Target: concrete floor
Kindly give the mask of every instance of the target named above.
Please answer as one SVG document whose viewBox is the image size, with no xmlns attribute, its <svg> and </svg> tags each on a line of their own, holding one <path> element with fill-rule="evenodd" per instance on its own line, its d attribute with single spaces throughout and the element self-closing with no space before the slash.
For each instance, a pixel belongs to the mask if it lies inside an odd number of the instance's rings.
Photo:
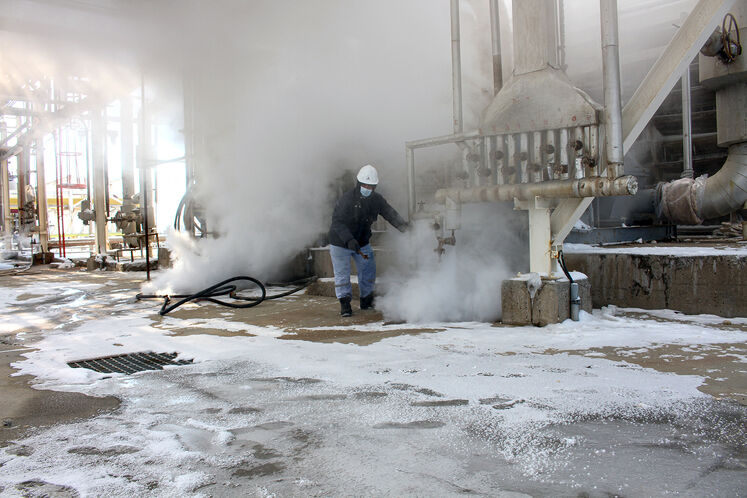
<svg viewBox="0 0 747 498">
<path fill-rule="evenodd" d="M 4 422 L 0 434 L 0 448 L 17 457 L 35 450 L 21 441 L 48 427 L 60 427 L 121 411 L 120 400 L 112 396 L 103 397 L 31 388 L 35 380 L 27 376 L 12 376 L 15 370 L 10 364 L 24 360 L 23 354 L 32 351 L 35 343 L 51 330 L 74 331 L 83 324 L 98 321 L 103 323 L 120 313 L 115 302 L 126 302 L 129 310 L 139 310 L 150 322 L 150 326 L 177 336 L 203 335 L 225 337 L 252 337 L 252 331 L 222 326 L 209 327 L 210 321 L 219 318 L 228 322 L 281 330 L 275 340 L 356 345 L 364 349 L 388 339 L 407 336 L 435 337 L 447 327 L 382 324 L 382 315 L 377 311 L 355 311 L 353 318 L 341 319 L 337 300 L 328 297 L 299 295 L 288 299 L 268 301 L 250 310 L 230 311 L 210 305 L 192 306 L 178 309 L 165 319 L 157 314 L 160 303 L 156 301 L 135 302 L 133 298 L 143 281 L 143 274 L 37 268 L 27 273 L 0 277 L 0 294 L 12 290 L 16 297 L 6 310 L 15 318 L 0 331 L 0 416 Z M 688 376 L 695 375 L 705 379 L 698 389 L 712 397 L 714 413 L 728 413 L 737 418 L 726 443 L 729 464 L 714 474 L 725 480 L 720 492 L 704 477 L 703 485 L 693 485 L 685 495 L 700 496 L 703 489 L 711 489 L 713 496 L 739 495 L 739 479 L 744 482 L 746 462 L 744 424 L 746 398 L 747 374 L 743 365 L 747 350 L 744 341 L 702 344 L 659 344 L 646 348 L 635 346 L 608 346 L 579 349 L 547 348 L 539 352 L 537 358 L 580 357 L 609 360 L 618 366 L 636 365 L 653 371 Z M 520 475 L 491 483 L 489 488 L 476 488 L 480 494 L 512 489 L 520 493 L 512 496 L 568 495 L 601 496 L 594 481 L 583 480 L 575 466 L 573 471 L 545 481 L 536 475 L 524 484 Z M 436 483 L 403 469 L 398 479 L 409 484 L 393 488 L 364 486 L 347 488 L 321 486 L 310 494 L 358 494 L 393 489 L 394 493 L 459 494 L 467 492 L 450 483 Z M 612 424 L 599 427 L 600 419 L 575 419 L 572 429 L 592 441 L 594 434 L 607 434 L 605 441 L 628 437 L 626 431 L 636 430 L 625 417 Z M 245 475 L 234 469 L 233 477 L 262 478 L 265 488 L 284 494 L 305 494 L 296 488 L 272 484 L 271 477 L 288 470 L 289 460 L 274 467 L 246 467 Z M 683 316 L 673 322 L 654 313 L 623 310 L 618 316 L 655 323 L 688 323 L 689 317 Z M 41 476 L 31 487 L 18 484 L 13 490 L 31 495 L 33 490 L 73 492 L 65 487 L 57 488 Z M 437 399 L 411 402 L 411 406 L 443 407 L 473 404 L 469 399 Z M 217 481 L 199 490 L 210 495 L 232 495 L 230 490 L 248 492 L 252 487 L 226 488 Z M 304 393 L 301 403 L 336 402 L 348 395 Z M 709 328 L 747 332 L 747 325 L 713 318 Z M 40 286 L 78 289 L 75 293 L 53 295 L 35 290 Z M 491 325 L 497 335 L 522 331 L 496 323 Z M 486 461 L 479 464 L 472 462 L 468 475 L 485 472 Z M 386 396 L 380 388 L 372 387 L 360 392 Z M 500 354 L 506 359 L 521 353 L 508 351 Z M 498 400 L 498 406 L 504 402 L 509 409 L 514 400 Z M 682 427 L 682 420 L 674 420 L 670 427 Z M 203 325 L 179 326 L 189 320 Z M 645 419 L 643 424 L 658 424 L 662 422 Z M 674 482 L 661 489 L 678 489 Z M 259 385 L 267 381 L 254 379 L 250 382 Z M 381 327 L 365 328 L 376 324 L 389 326 Z M 574 455 L 577 460 L 586 456 Z"/>
</svg>

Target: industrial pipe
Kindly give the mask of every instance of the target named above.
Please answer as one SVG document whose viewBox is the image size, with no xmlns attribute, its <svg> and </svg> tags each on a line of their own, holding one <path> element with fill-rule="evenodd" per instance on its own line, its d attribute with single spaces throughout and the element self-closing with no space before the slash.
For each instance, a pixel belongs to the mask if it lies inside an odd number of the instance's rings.
<svg viewBox="0 0 747 498">
<path fill-rule="evenodd" d="M 460 31 L 459 0 L 451 0 L 451 38 L 452 60 L 453 109 L 453 126 L 455 134 L 463 132 L 462 99 L 461 57 L 460 50 Z"/>
<path fill-rule="evenodd" d="M 684 178 L 660 185 L 657 189 L 657 212 L 660 216 L 674 223 L 691 225 L 700 224 L 703 220 L 716 218 L 727 215 L 742 208 L 747 200 L 747 142 L 730 146 L 726 161 L 719 171 L 712 177 L 700 177 L 696 179 Z"/>
<path fill-rule="evenodd" d="M 500 9 L 499 0 L 490 0 L 490 11 L 491 33 L 492 51 L 493 73 L 494 95 L 498 94 L 502 87 L 503 83 L 500 32 Z"/>
<path fill-rule="evenodd" d="M 681 94 L 682 110 L 682 136 L 683 158 L 683 170 L 681 176 L 684 178 L 693 178 L 694 174 L 693 168 L 692 149 L 692 130 L 691 99 L 691 88 L 690 67 L 688 66 L 684 72 L 681 79 L 682 95 Z"/>
<path fill-rule="evenodd" d="M 600 0 L 602 50 L 603 64 L 605 111 L 607 173 L 610 178 L 622 177 L 624 156 L 623 147 L 622 108 L 621 99 L 621 82 L 619 57 L 618 17 L 617 0 Z"/>
<path fill-rule="evenodd" d="M 720 170 L 706 181 L 702 203 L 700 211 L 703 219 L 711 219 L 726 215 L 742 208 L 747 200 L 747 143 L 731 145 L 726 161 Z"/>
<path fill-rule="evenodd" d="M 451 188 L 438 190 L 435 195 L 436 202 L 444 204 L 447 198 L 464 203 L 493 202 L 510 201 L 514 199 L 525 200 L 530 200 L 536 197 L 547 198 L 575 198 L 624 195 L 634 195 L 638 188 L 637 179 L 633 176 L 624 176 L 614 179 L 595 177 L 579 179 L 550 181 L 538 183 L 510 184 L 487 186 L 468 189 Z"/>
</svg>

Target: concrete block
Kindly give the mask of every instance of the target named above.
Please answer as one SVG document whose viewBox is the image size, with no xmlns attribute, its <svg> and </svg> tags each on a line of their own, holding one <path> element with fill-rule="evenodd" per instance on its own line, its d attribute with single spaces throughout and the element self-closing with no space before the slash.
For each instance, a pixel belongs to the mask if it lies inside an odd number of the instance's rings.
<svg viewBox="0 0 747 498">
<path fill-rule="evenodd" d="M 532 306 L 530 294 L 525 279 L 511 279 L 502 281 L 501 291 L 502 311 L 502 323 L 510 325 L 527 325 L 532 323 Z"/>
<path fill-rule="evenodd" d="M 335 290 L 334 278 L 320 278 L 307 287 L 307 294 L 311 295 L 332 297 L 336 297 Z M 359 291 L 356 277 L 351 277 L 352 292 L 354 300 L 359 298 Z"/>
<path fill-rule="evenodd" d="M 558 323 L 570 318 L 570 282 L 565 278 L 554 280 L 544 280 L 532 299 L 526 275 L 509 280 L 505 280 L 502 284 L 502 323 L 510 325 L 530 325 L 543 326 L 553 323 Z M 591 287 L 588 278 L 581 278 L 575 277 L 574 281 L 579 284 L 579 295 L 581 299 L 581 310 L 591 313 L 592 308 Z"/>
<path fill-rule="evenodd" d="M 559 280 L 543 281 L 542 287 L 540 288 L 532 301 L 532 314 L 531 323 L 538 326 L 544 326 L 553 323 L 558 323 L 570 318 L 570 284 L 568 280 Z"/>
</svg>

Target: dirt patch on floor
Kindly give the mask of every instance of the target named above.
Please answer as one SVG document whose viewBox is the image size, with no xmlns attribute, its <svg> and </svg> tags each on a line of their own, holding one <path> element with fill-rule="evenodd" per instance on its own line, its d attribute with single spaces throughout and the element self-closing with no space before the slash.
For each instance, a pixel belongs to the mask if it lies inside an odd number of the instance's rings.
<svg viewBox="0 0 747 498">
<path fill-rule="evenodd" d="M 726 344 L 656 345 L 643 348 L 625 348 L 615 347 L 591 348 L 587 350 L 572 351 L 549 350 L 545 353 L 553 354 L 562 353 L 606 359 L 620 363 L 624 367 L 626 362 L 663 372 L 669 372 L 681 375 L 696 375 L 705 378 L 704 383 L 697 389 L 716 398 L 730 398 L 747 407 L 747 371 L 744 367 L 743 359 L 747 354 L 747 345 L 740 343 L 724 343 Z"/>
</svg>

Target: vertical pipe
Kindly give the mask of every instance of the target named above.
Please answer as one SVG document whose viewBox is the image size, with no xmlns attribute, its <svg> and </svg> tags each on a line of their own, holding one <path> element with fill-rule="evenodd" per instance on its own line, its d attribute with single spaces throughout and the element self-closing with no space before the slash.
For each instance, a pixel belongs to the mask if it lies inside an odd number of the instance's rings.
<svg viewBox="0 0 747 498">
<path fill-rule="evenodd" d="M 121 107 L 120 120 L 121 134 L 120 132 L 121 147 L 123 206 L 123 211 L 128 214 L 132 209 L 132 197 L 135 193 L 134 170 L 134 147 L 133 114 L 132 103 L 131 99 L 128 95 L 120 100 Z"/>
<path fill-rule="evenodd" d="M 479 142 L 480 146 L 480 167 L 479 176 L 481 177 L 480 184 L 486 185 L 491 183 L 490 175 L 492 177 L 492 168 L 490 156 L 490 137 L 481 137 Z"/>
<path fill-rule="evenodd" d="M 529 170 L 528 172 L 529 164 L 529 133 L 524 133 L 517 135 L 518 143 L 520 166 L 521 183 L 529 183 Z"/>
<path fill-rule="evenodd" d="M 556 155 L 556 130 L 548 130 L 546 133 L 545 146 L 543 151 L 546 155 L 546 159 L 545 161 L 548 180 L 555 180 L 555 169 L 557 164 Z"/>
<path fill-rule="evenodd" d="M 615 178 L 623 175 L 623 162 L 624 158 L 623 145 L 621 90 L 619 56 L 618 17 L 617 0 L 600 0 L 602 50 L 604 81 L 606 140 L 607 172 L 610 178 Z"/>
<path fill-rule="evenodd" d="M 48 211 L 46 187 L 45 173 L 44 150 L 43 140 L 41 137 L 36 143 L 36 168 L 37 190 L 37 201 L 39 228 L 39 241 L 42 253 L 45 254 L 49 252 L 48 215 Z"/>
<path fill-rule="evenodd" d="M 17 187 L 17 202 L 18 218 L 19 232 L 24 222 L 22 214 L 26 201 L 26 186 L 28 182 L 29 158 L 28 147 L 24 145 L 24 147 L 17 156 L 17 179 L 16 183 Z"/>
<path fill-rule="evenodd" d="M 150 217 L 149 208 L 150 186 L 149 178 L 150 174 L 150 170 L 148 162 L 149 157 L 147 153 L 150 140 L 148 129 L 146 128 L 145 99 L 144 75 L 141 74 L 141 104 L 140 115 L 141 119 L 139 149 L 140 169 L 140 187 L 141 199 L 143 210 L 143 216 L 145 244 L 146 266 L 146 279 L 150 281 L 150 225 L 149 221 Z"/>
<path fill-rule="evenodd" d="M 557 41 L 557 62 L 559 68 L 565 71 L 565 55 L 566 51 L 565 44 L 565 39 L 564 0 L 557 0 L 556 5 L 556 22 L 557 29 L 556 33 Z"/>
<path fill-rule="evenodd" d="M 490 11 L 491 33 L 492 51 L 493 73 L 494 96 L 501 90 L 503 84 L 502 65 L 500 31 L 500 9 L 499 0 L 490 0 Z"/>
<path fill-rule="evenodd" d="M 107 239 L 106 198 L 106 181 L 105 168 L 107 168 L 105 148 L 106 136 L 106 127 L 104 115 L 105 110 L 99 110 L 92 113 L 91 133 L 92 135 L 91 145 L 93 169 L 93 189 L 96 237 L 96 253 L 100 255 L 106 254 L 108 248 Z"/>
<path fill-rule="evenodd" d="M 0 186 L 2 189 L 2 210 L 3 232 L 3 241 L 5 249 L 10 250 L 13 232 L 12 229 L 12 218 L 10 208 L 10 192 L 8 164 L 8 158 L 3 158 L 0 162 Z"/>
<path fill-rule="evenodd" d="M 544 160 L 542 152 L 542 132 L 533 132 L 532 137 L 532 152 L 530 160 L 533 176 L 533 182 L 539 182 L 543 181 L 543 166 Z"/>
<path fill-rule="evenodd" d="M 184 105 L 184 135 L 185 157 L 185 196 L 193 190 L 197 181 L 196 174 L 196 157 L 195 150 L 196 146 L 195 141 L 196 132 L 195 127 L 195 94 L 196 78 L 192 72 L 184 74 L 182 79 L 183 83 Z M 195 237 L 194 213 L 192 201 L 185 204 L 182 216 L 185 231 Z"/>
<path fill-rule="evenodd" d="M 691 88 L 690 67 L 688 66 L 683 73 L 681 80 L 682 92 L 682 136 L 683 158 L 683 169 L 681 177 L 686 178 L 693 178 L 694 174 L 693 170 L 692 151 L 692 141 Z"/>
<path fill-rule="evenodd" d="M 506 135 L 505 163 L 507 167 L 505 173 L 505 184 L 511 184 L 516 183 L 517 173 L 517 165 L 519 164 L 517 160 L 516 135 Z"/>
<path fill-rule="evenodd" d="M 559 142 L 556 146 L 560 151 L 559 167 L 558 170 L 560 179 L 568 179 L 570 170 L 569 149 L 569 130 L 564 128 L 560 130 L 559 137 Z"/>
<path fill-rule="evenodd" d="M 583 157 L 588 146 L 583 127 L 576 127 L 573 132 L 574 156 L 574 163 L 573 178 L 580 179 L 584 177 L 584 172 Z"/>
<path fill-rule="evenodd" d="M 463 132 L 462 98 L 461 56 L 460 51 L 460 31 L 459 0 L 451 0 L 451 41 L 452 63 L 453 108 L 453 127 L 455 135 Z"/>
<path fill-rule="evenodd" d="M 415 188 L 415 179 L 414 156 L 414 149 L 410 147 L 406 146 L 407 182 L 408 180 L 408 204 L 409 220 L 412 220 L 415 212 L 416 205 Z"/>
<path fill-rule="evenodd" d="M 506 175 L 508 170 L 509 158 L 508 159 L 509 147 L 508 143 L 510 136 L 508 135 L 502 135 L 497 137 L 497 144 L 500 149 L 499 160 L 497 166 L 497 184 L 501 185 L 506 183 Z"/>
</svg>

